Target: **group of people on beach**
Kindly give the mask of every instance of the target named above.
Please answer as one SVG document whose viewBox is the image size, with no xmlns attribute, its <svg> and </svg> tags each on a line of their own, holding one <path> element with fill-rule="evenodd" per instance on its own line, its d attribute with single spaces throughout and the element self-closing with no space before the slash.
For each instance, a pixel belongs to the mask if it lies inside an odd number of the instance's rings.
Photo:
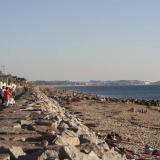
<svg viewBox="0 0 160 160">
<path fill-rule="evenodd" d="M 11 88 L 3 86 L 2 87 L 1 89 L 0 87 L 0 94 L 1 104 L 5 106 L 7 106 L 15 104 L 15 98 L 14 100 L 16 92 L 15 88 Z"/>
</svg>

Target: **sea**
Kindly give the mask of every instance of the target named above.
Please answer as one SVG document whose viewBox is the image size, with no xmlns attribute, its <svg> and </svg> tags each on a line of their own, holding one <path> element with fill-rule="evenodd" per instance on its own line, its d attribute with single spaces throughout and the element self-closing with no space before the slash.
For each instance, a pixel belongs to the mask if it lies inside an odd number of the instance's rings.
<svg viewBox="0 0 160 160">
<path fill-rule="evenodd" d="M 140 85 L 136 86 L 72 86 L 62 87 L 68 90 L 78 91 L 81 92 L 85 93 L 94 94 L 105 97 L 117 98 L 121 98 L 125 99 L 130 98 L 138 99 L 151 100 L 160 100 L 160 86 L 145 85 L 141 86 Z"/>
</svg>

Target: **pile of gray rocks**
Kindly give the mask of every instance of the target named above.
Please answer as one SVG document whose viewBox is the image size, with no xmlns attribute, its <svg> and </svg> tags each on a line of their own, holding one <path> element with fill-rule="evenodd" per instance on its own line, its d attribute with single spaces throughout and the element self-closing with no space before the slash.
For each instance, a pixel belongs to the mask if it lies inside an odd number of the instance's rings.
<svg viewBox="0 0 160 160">
<path fill-rule="evenodd" d="M 16 144 L 5 145 L 1 145 L 0 152 L 0 160 L 18 159 L 21 160 L 123 160 L 127 159 L 120 149 L 113 147 L 111 148 L 103 139 L 99 139 L 94 132 L 87 127 L 88 126 L 83 125 L 81 120 L 74 115 L 72 115 L 59 105 L 58 102 L 51 98 L 49 98 L 37 87 L 33 87 L 28 91 L 26 100 L 22 106 L 18 109 L 17 113 L 25 115 L 14 124 L 13 128 L 16 130 L 27 133 L 26 135 L 30 135 L 29 137 L 23 136 L 21 138 Z"/>
</svg>

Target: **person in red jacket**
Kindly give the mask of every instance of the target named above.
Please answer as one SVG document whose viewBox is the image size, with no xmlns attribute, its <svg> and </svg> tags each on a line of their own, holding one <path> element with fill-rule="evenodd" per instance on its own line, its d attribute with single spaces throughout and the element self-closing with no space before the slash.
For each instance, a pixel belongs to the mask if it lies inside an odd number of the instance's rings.
<svg viewBox="0 0 160 160">
<path fill-rule="evenodd" d="M 6 89 L 4 92 L 4 98 L 5 106 L 8 106 L 10 104 L 10 100 L 12 96 L 12 94 L 9 88 L 7 86 Z"/>
</svg>

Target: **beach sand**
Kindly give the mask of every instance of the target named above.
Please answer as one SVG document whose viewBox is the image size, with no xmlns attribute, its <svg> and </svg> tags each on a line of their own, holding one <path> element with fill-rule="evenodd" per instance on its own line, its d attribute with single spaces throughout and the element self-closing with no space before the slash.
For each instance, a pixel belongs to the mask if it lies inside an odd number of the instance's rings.
<svg viewBox="0 0 160 160">
<path fill-rule="evenodd" d="M 73 101 L 72 100 L 68 101 L 64 100 L 60 102 L 62 106 L 66 108 L 70 112 L 76 115 L 90 128 L 94 130 L 95 132 L 99 132 L 102 136 L 102 137 L 112 131 L 118 134 L 122 137 L 122 141 L 118 146 L 124 148 L 131 150 L 135 152 L 142 153 L 146 144 L 154 148 L 160 148 L 160 111 L 158 107 L 151 106 L 149 107 L 142 105 L 130 104 L 119 102 L 101 102 L 96 100 L 92 100 L 82 99 L 83 100 Z M 67 96 L 72 97 L 74 92 L 70 91 L 67 91 L 60 89 L 52 89 L 48 96 L 53 96 L 63 97 L 62 99 Z"/>
</svg>

